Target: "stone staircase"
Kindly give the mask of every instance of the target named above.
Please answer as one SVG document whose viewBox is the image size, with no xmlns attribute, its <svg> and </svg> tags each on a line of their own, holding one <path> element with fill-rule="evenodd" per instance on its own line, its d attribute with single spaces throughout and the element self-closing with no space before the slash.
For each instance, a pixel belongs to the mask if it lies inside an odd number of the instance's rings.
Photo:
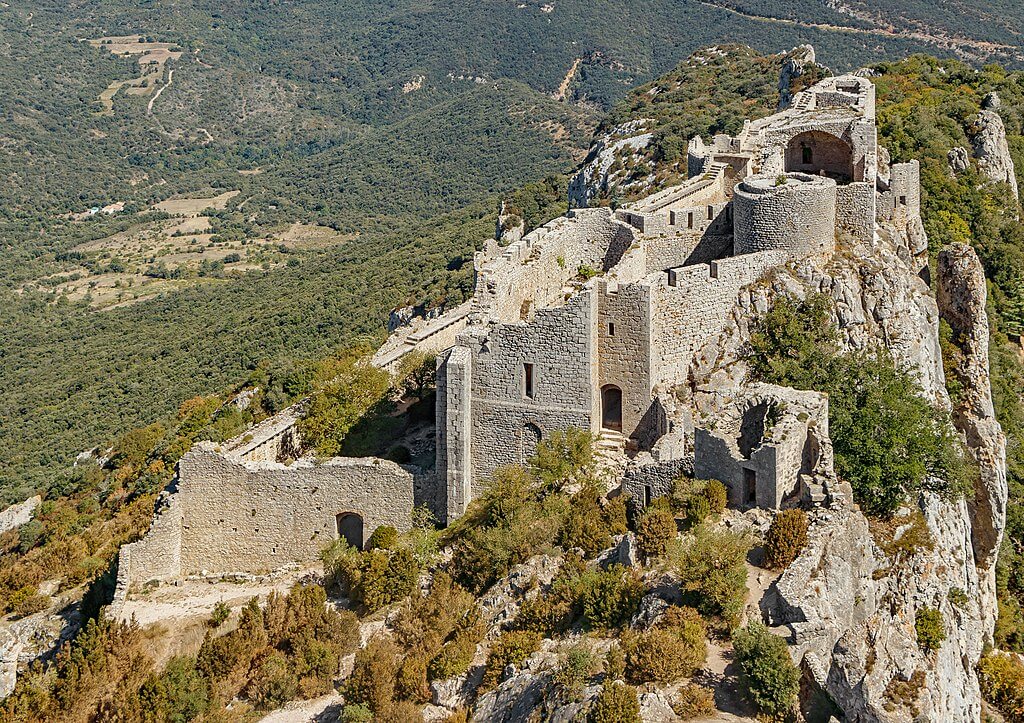
<svg viewBox="0 0 1024 723">
<path fill-rule="evenodd" d="M 626 439 L 622 433 L 614 430 L 602 429 L 594 444 L 598 474 L 608 479 L 609 488 L 618 484 L 625 469 L 628 459 L 625 452 L 626 448 Z"/>
</svg>

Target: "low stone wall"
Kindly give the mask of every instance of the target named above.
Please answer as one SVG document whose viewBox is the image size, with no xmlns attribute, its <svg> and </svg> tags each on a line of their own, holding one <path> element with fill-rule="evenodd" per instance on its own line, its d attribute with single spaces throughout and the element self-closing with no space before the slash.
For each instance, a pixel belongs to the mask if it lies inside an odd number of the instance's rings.
<svg viewBox="0 0 1024 723">
<path fill-rule="evenodd" d="M 623 493 L 629 497 L 632 504 L 642 507 L 652 500 L 672 493 L 674 480 L 681 476 L 692 476 L 694 472 L 694 460 L 692 456 L 664 461 L 636 464 L 630 464 L 625 470 L 622 482 Z"/>
</svg>

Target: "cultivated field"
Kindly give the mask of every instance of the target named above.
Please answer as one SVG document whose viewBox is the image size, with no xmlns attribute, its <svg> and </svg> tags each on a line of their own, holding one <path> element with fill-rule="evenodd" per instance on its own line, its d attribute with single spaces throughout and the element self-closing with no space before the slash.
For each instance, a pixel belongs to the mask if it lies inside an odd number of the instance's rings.
<svg viewBox="0 0 1024 723">
<path fill-rule="evenodd" d="M 117 93 L 123 89 L 129 95 L 145 96 L 153 92 L 163 78 L 165 65 L 170 60 L 178 60 L 184 51 L 174 43 L 153 42 L 140 35 L 129 36 L 112 36 L 88 40 L 89 44 L 98 49 L 104 49 L 114 55 L 124 57 L 137 57 L 137 62 L 142 72 L 138 78 L 114 81 L 97 97 L 101 108 L 98 114 L 107 115 L 113 113 L 113 100 Z"/>
</svg>

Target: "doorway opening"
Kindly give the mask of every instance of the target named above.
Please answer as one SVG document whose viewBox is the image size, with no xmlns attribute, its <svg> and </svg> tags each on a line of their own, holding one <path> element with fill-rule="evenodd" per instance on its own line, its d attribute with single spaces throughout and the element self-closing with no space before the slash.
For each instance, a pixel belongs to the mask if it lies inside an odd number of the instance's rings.
<svg viewBox="0 0 1024 723">
<path fill-rule="evenodd" d="M 339 538 L 344 540 L 349 545 L 357 549 L 361 550 L 363 546 L 363 518 L 359 514 L 352 512 L 346 512 L 337 514 L 336 519 L 337 531 Z"/>
<path fill-rule="evenodd" d="M 622 431 L 622 392 L 620 388 L 614 385 L 607 385 L 601 388 L 602 414 L 602 428 L 618 431 Z"/>
</svg>

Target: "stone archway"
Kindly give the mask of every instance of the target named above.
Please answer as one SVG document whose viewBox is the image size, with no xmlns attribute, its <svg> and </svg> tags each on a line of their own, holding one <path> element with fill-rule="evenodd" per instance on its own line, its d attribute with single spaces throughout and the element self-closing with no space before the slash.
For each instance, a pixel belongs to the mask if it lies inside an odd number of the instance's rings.
<svg viewBox="0 0 1024 723">
<path fill-rule="evenodd" d="M 343 512 L 336 515 L 336 526 L 339 539 L 343 540 L 349 545 L 361 550 L 363 546 L 363 519 L 360 514 L 353 512 Z"/>
<path fill-rule="evenodd" d="M 790 172 L 799 172 L 817 175 L 825 175 L 839 182 L 849 182 L 854 180 L 853 151 L 851 145 L 837 136 L 821 131 L 806 131 L 795 136 L 789 141 L 785 156 L 785 171 Z"/>
<path fill-rule="evenodd" d="M 622 431 L 622 414 L 623 404 L 622 391 L 618 386 L 609 384 L 601 388 L 601 424 L 602 428 L 618 431 Z"/>
</svg>

